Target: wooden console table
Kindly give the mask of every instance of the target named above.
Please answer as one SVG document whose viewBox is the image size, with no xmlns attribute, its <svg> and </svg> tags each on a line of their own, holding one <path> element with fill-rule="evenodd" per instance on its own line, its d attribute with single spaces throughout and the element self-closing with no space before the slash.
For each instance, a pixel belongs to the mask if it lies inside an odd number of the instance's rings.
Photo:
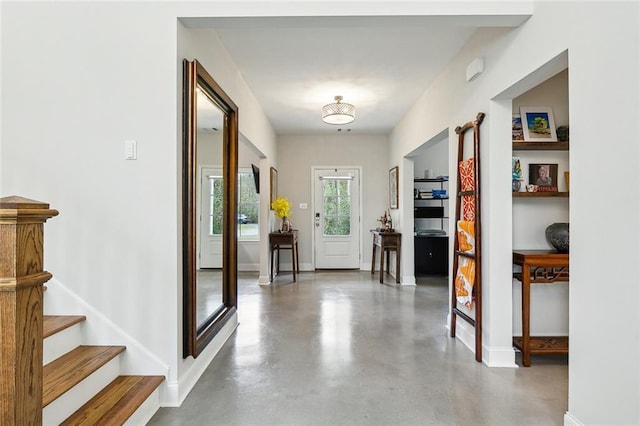
<svg viewBox="0 0 640 426">
<path fill-rule="evenodd" d="M 280 250 L 291 250 L 292 254 L 292 267 L 293 281 L 296 282 L 296 273 L 299 272 L 299 268 L 297 230 L 294 230 L 290 232 L 273 232 L 269 233 L 270 266 L 270 281 L 273 282 L 274 272 L 274 254 L 277 250 L 276 276 L 279 272 L 280 256 Z"/>
<path fill-rule="evenodd" d="M 568 354 L 569 340 L 567 336 L 546 336 L 534 337 L 530 336 L 530 292 L 531 284 L 550 284 L 560 281 L 568 282 L 569 278 L 569 253 L 559 253 L 553 250 L 513 250 L 513 264 L 521 266 L 522 271 L 514 273 L 514 277 L 522 283 L 522 337 L 513 337 L 513 345 L 522 351 L 522 362 L 525 367 L 530 367 L 530 355 L 535 354 Z"/>
<path fill-rule="evenodd" d="M 376 248 L 380 247 L 381 251 L 380 256 L 380 283 L 383 283 L 384 271 L 384 261 L 385 253 L 387 256 L 386 264 L 387 266 L 387 272 L 389 272 L 390 257 L 389 252 L 392 251 L 396 251 L 396 283 L 400 283 L 400 265 L 401 243 L 401 233 L 389 232 L 383 232 L 375 230 L 371 230 L 373 237 L 372 257 L 371 268 L 371 274 L 374 274 L 375 268 Z"/>
</svg>

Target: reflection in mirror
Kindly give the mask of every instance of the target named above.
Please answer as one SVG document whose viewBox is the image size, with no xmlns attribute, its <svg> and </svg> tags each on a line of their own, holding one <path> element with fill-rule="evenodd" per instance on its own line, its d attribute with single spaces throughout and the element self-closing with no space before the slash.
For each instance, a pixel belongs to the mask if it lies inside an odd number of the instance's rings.
<svg viewBox="0 0 640 426">
<path fill-rule="evenodd" d="M 198 242 L 196 284 L 196 323 L 199 329 L 212 312 L 216 312 L 223 306 L 222 291 L 222 240 L 223 232 L 222 225 L 223 189 L 223 168 L 222 164 L 223 154 L 222 143 L 224 114 L 206 94 L 199 84 L 196 88 L 196 121 L 197 125 L 196 144 L 196 155 L 200 189 L 196 198 L 198 202 L 196 207 L 199 211 L 196 227 L 196 237 Z"/>
<path fill-rule="evenodd" d="M 190 62 L 185 60 L 184 121 L 183 167 L 184 195 L 183 205 L 184 295 L 184 356 L 197 356 L 236 310 L 236 230 L 235 213 L 237 157 L 237 107 L 197 61 Z"/>
</svg>

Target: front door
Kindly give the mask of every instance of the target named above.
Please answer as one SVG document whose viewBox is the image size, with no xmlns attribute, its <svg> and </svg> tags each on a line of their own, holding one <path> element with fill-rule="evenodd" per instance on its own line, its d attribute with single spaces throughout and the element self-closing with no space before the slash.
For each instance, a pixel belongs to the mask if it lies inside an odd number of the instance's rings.
<svg viewBox="0 0 640 426">
<path fill-rule="evenodd" d="M 200 198 L 201 202 L 199 219 L 200 221 L 198 240 L 199 255 L 198 258 L 198 268 L 222 268 L 222 217 L 223 185 L 222 170 L 218 168 L 203 167 L 201 170 L 201 179 L 200 184 L 201 196 Z"/>
<path fill-rule="evenodd" d="M 314 189 L 315 269 L 360 269 L 360 182 L 358 169 L 314 169 Z"/>
</svg>

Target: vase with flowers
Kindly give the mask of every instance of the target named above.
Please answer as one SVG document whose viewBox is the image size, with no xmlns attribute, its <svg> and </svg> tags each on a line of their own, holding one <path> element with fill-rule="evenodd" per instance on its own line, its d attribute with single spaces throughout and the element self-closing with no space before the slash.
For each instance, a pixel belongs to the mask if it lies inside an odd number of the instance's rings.
<svg viewBox="0 0 640 426">
<path fill-rule="evenodd" d="M 276 216 L 282 219 L 281 228 L 281 232 L 290 232 L 292 227 L 289 218 L 291 215 L 291 211 L 292 203 L 290 203 L 286 197 L 279 196 L 271 203 L 271 207 L 274 211 Z"/>
</svg>

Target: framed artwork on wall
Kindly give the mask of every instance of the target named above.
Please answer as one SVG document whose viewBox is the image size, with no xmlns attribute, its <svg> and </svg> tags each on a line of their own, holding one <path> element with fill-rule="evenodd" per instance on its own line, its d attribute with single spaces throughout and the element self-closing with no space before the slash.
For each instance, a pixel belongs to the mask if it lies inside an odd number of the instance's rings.
<svg viewBox="0 0 640 426">
<path fill-rule="evenodd" d="M 535 142 L 556 142 L 557 138 L 554 119 L 551 107 L 521 107 L 520 110 L 522 130 L 524 137 L 524 141 Z"/>
<path fill-rule="evenodd" d="M 389 170 L 389 204 L 391 209 L 398 209 L 398 170 L 400 169 L 396 166 Z"/>
<path fill-rule="evenodd" d="M 271 167 L 270 170 L 270 209 L 273 210 L 271 206 L 273 202 L 277 197 L 278 185 L 278 179 L 277 170 L 273 167 Z"/>
</svg>

